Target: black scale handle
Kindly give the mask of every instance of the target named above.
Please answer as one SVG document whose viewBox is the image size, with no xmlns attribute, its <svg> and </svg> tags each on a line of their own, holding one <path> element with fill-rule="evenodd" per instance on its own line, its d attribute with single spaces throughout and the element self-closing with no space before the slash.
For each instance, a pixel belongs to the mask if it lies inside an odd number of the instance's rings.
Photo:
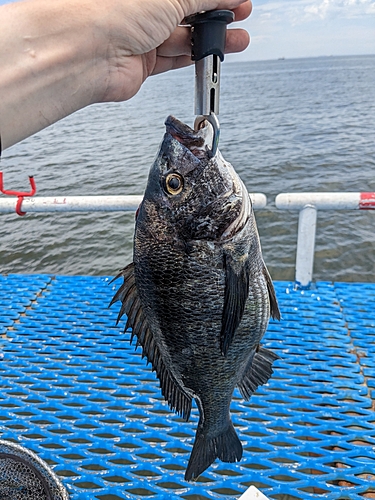
<svg viewBox="0 0 375 500">
<path fill-rule="evenodd" d="M 216 10 L 195 14 L 186 18 L 185 22 L 193 27 L 191 36 L 192 46 L 192 60 L 197 61 L 210 55 L 217 55 L 222 62 L 224 59 L 224 54 L 226 34 L 226 25 L 234 21 L 234 12 L 227 10 Z"/>
</svg>

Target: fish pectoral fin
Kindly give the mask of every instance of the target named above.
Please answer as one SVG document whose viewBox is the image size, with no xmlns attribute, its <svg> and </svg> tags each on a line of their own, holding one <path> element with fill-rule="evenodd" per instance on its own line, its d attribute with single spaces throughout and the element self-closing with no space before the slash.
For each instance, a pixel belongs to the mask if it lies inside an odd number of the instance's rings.
<svg viewBox="0 0 375 500">
<path fill-rule="evenodd" d="M 238 387 L 244 399 L 249 400 L 252 395 L 260 385 L 266 384 L 273 372 L 272 363 L 280 357 L 273 352 L 265 348 L 259 347 L 257 353 L 256 351 L 246 370 L 241 381 L 238 383 Z"/>
<path fill-rule="evenodd" d="M 176 411 L 180 415 L 187 421 L 190 415 L 192 403 L 192 396 L 181 386 L 168 368 L 162 356 L 159 348 L 142 307 L 140 299 L 138 294 L 135 280 L 134 263 L 131 263 L 121 271 L 117 277 L 124 276 L 124 281 L 112 300 L 110 305 L 120 300 L 122 304 L 117 319 L 117 324 L 124 314 L 128 315 L 125 330 L 132 327 L 131 342 L 135 335 L 137 339 L 137 346 L 141 344 L 142 350 L 142 357 L 146 357 L 148 362 L 152 363 L 152 368 L 156 373 L 159 380 L 162 394 L 172 410 Z"/>
<path fill-rule="evenodd" d="M 222 354 L 226 355 L 234 336 L 236 330 L 241 321 L 244 312 L 245 306 L 249 291 L 249 263 L 247 259 L 240 265 L 236 264 L 235 270 L 233 259 L 229 254 L 224 253 L 225 284 L 224 303 L 222 318 L 222 325 L 220 337 L 220 345 Z"/>
<path fill-rule="evenodd" d="M 275 319 L 280 320 L 281 318 L 280 310 L 279 309 L 275 291 L 272 280 L 268 271 L 265 265 L 264 264 L 263 272 L 267 285 L 268 292 L 270 304 L 270 313 L 273 319 Z"/>
</svg>

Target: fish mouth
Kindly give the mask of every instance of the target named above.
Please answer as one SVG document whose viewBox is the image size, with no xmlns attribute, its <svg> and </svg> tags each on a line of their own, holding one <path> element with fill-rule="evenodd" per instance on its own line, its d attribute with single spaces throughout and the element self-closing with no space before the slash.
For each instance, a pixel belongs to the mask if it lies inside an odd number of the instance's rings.
<svg viewBox="0 0 375 500">
<path fill-rule="evenodd" d="M 166 132 L 168 133 L 176 140 L 192 152 L 192 153 L 199 158 L 205 157 L 209 157 L 208 152 L 209 148 L 212 143 L 213 131 L 211 124 L 206 120 L 203 121 L 198 131 L 196 131 L 170 114 L 165 122 Z"/>
</svg>

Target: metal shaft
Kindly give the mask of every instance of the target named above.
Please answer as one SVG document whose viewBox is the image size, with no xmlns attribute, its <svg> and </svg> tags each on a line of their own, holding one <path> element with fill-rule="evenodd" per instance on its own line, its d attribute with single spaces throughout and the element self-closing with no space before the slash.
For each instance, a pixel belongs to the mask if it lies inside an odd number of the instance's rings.
<svg viewBox="0 0 375 500">
<path fill-rule="evenodd" d="M 221 63 L 220 58 L 214 54 L 195 62 L 195 114 L 198 115 L 207 116 L 213 113 L 217 116 L 219 113 L 220 80 L 220 69 Z"/>
</svg>

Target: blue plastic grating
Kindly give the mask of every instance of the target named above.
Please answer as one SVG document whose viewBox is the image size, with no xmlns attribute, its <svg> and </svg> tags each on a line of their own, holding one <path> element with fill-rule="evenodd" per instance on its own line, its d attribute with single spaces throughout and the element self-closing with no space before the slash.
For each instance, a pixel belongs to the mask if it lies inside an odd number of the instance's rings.
<svg viewBox="0 0 375 500">
<path fill-rule="evenodd" d="M 117 308 L 106 308 L 117 284 L 108 286 L 108 277 L 64 277 L 11 275 L 0 277 L 0 340 L 4 356 L 0 366 L 0 426 L 2 438 L 16 440 L 34 451 L 54 467 L 75 500 L 142 498 L 185 498 L 191 500 L 218 498 L 238 498 L 252 483 L 269 497 L 282 500 L 316 498 L 338 499 L 375 498 L 375 416 L 372 399 L 375 394 L 375 285 L 318 283 L 315 291 L 294 291 L 289 283 L 277 282 L 276 288 L 283 317 L 282 322 L 271 322 L 264 344 L 278 352 L 282 359 L 275 363 L 275 373 L 268 385 L 260 388 L 248 404 L 236 395 L 232 407 L 232 415 L 245 449 L 243 460 L 237 464 L 214 463 L 195 484 L 186 483 L 183 478 L 197 423 L 197 411 L 193 411 L 191 421 L 187 424 L 171 412 L 161 398 L 157 380 L 140 355 L 129 343 L 129 335 L 121 333 L 123 326 L 115 327 Z"/>
</svg>

